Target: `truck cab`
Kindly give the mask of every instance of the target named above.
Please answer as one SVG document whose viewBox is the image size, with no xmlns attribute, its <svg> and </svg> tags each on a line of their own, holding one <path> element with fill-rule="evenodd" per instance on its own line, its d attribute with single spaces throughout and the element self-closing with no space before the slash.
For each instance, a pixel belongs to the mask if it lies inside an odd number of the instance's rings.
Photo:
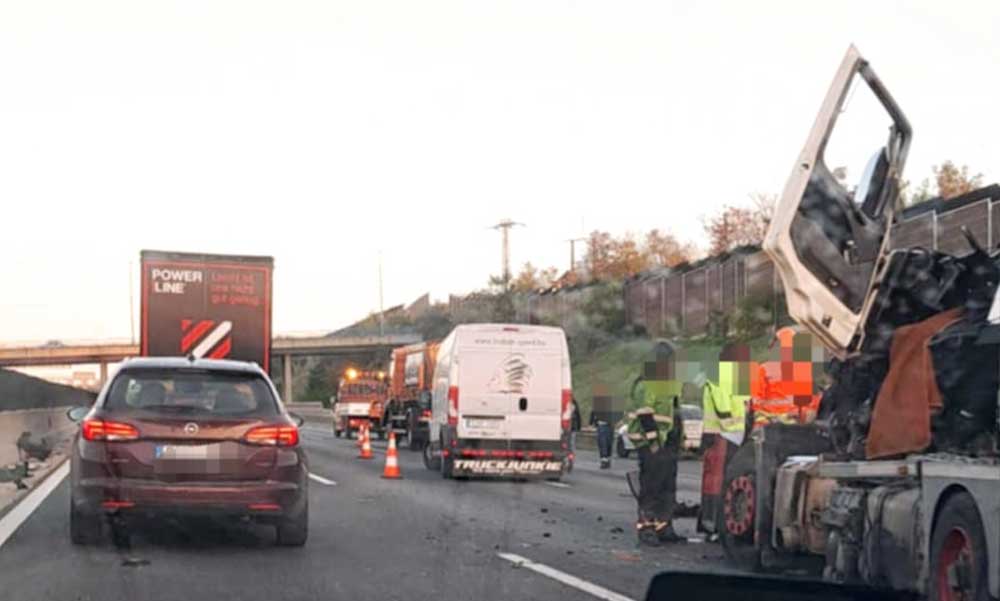
<svg viewBox="0 0 1000 601">
<path fill-rule="evenodd" d="M 363 426 L 376 433 L 384 439 L 385 433 L 382 427 L 382 417 L 388 390 L 385 372 L 369 371 L 362 371 L 355 368 L 348 368 L 340 379 L 333 407 L 333 427 L 335 436 L 339 437 L 343 435 L 349 438 Z"/>
<path fill-rule="evenodd" d="M 804 567 L 825 580 L 914 592 L 935 599 L 999 597 L 1000 589 L 1000 463 L 997 456 L 1000 313 L 998 256 L 965 230 L 969 253 L 956 256 L 938 251 L 933 241 L 892 245 L 891 238 L 912 131 L 898 104 L 853 45 L 838 69 L 780 199 L 763 245 L 782 281 L 790 317 L 816 337 L 835 358 L 830 367 L 833 383 L 825 390 L 816 423 L 799 425 L 773 424 L 754 432 L 726 466 L 721 538 L 729 560 L 744 568 L 777 570 Z"/>
</svg>

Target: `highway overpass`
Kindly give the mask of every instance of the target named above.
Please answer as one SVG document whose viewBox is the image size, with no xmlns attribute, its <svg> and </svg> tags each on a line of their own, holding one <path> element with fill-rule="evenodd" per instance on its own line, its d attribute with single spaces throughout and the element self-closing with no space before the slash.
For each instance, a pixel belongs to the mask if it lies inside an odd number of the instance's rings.
<svg viewBox="0 0 1000 601">
<path fill-rule="evenodd" d="M 139 345 L 128 342 L 107 341 L 82 343 L 50 343 L 39 345 L 22 345 L 0 346 L 0 367 L 54 366 L 80 364 L 98 364 L 100 368 L 100 378 L 102 385 L 107 377 L 107 365 L 139 355 Z M 292 402 L 291 383 L 292 379 L 290 358 L 296 356 L 346 355 L 375 352 L 421 341 L 421 336 L 414 334 L 392 334 L 394 335 L 333 337 L 323 336 L 278 336 L 273 339 L 271 356 L 282 360 L 284 389 L 283 397 L 286 402 Z"/>
</svg>

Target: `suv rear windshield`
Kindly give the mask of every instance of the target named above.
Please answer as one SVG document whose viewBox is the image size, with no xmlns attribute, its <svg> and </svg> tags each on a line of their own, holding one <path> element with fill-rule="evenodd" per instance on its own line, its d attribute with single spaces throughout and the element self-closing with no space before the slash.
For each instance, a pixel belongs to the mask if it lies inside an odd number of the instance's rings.
<svg viewBox="0 0 1000 601">
<path fill-rule="evenodd" d="M 278 413 L 277 405 L 269 387 L 262 377 L 252 374 L 188 370 L 154 370 L 145 369 L 123 371 L 116 376 L 103 407 L 110 410 L 130 410 L 169 414 L 190 414 L 224 416 L 272 416 Z"/>
</svg>

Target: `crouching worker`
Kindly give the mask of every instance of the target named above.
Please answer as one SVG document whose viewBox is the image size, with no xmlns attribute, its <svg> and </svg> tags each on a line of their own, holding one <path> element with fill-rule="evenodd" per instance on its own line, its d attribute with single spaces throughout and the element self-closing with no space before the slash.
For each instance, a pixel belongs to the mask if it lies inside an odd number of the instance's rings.
<svg viewBox="0 0 1000 601">
<path fill-rule="evenodd" d="M 664 340 L 654 346 L 655 359 L 645 363 L 642 375 L 633 383 L 631 398 L 639 407 L 628 414 L 628 435 L 638 452 L 639 466 L 638 518 L 636 526 L 640 543 L 655 545 L 670 542 L 682 542 L 687 540 L 677 535 L 673 527 L 673 513 L 676 501 L 678 461 L 683 430 L 677 410 L 683 384 L 675 377 L 675 352 L 673 346 Z"/>
</svg>

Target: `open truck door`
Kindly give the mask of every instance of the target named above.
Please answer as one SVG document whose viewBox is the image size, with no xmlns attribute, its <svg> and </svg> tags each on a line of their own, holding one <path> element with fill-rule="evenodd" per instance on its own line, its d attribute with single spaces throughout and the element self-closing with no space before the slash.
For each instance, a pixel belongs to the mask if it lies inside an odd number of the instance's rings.
<svg viewBox="0 0 1000 601">
<path fill-rule="evenodd" d="M 841 358 L 853 352 L 860 343 L 864 323 L 873 301 L 889 243 L 889 233 L 900 192 L 901 176 L 911 138 L 911 127 L 894 100 L 857 49 L 851 46 L 839 67 L 776 208 L 762 247 L 774 262 L 782 280 L 790 316 L 813 333 L 830 351 Z"/>
</svg>

